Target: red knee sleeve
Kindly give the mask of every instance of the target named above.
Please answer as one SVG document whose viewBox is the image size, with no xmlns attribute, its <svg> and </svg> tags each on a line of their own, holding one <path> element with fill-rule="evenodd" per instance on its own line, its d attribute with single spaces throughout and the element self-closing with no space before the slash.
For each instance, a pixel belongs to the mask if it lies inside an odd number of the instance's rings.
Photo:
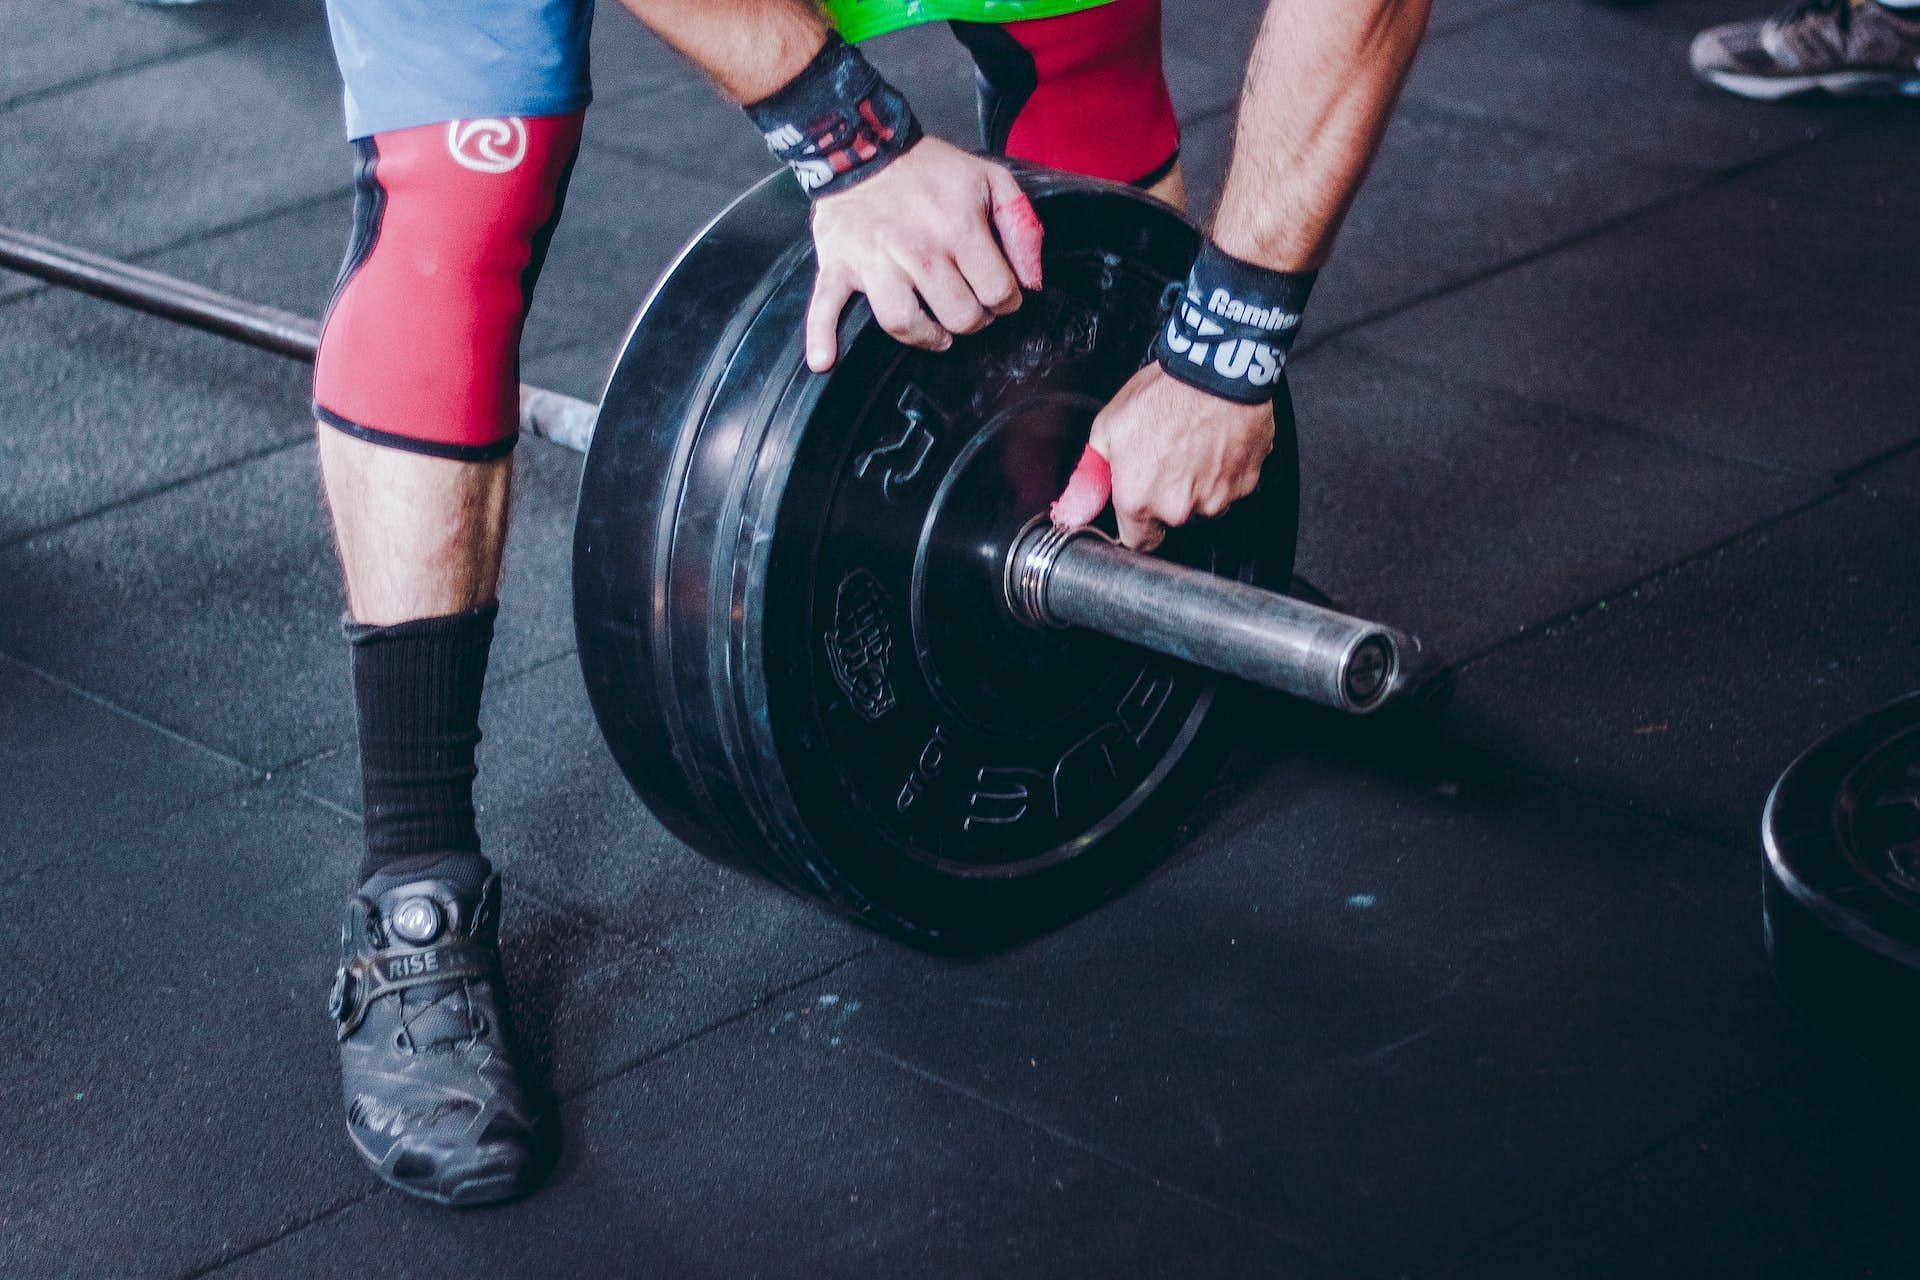
<svg viewBox="0 0 1920 1280">
<path fill-rule="evenodd" d="M 518 346 L 532 289 L 561 207 L 584 116 L 577 113 L 556 117 L 459 121 L 379 134 L 362 141 L 353 242 L 328 312 L 315 365 L 314 409 L 319 419 L 354 436 L 416 452 L 468 461 L 503 456 L 516 441 L 518 422 Z"/>
<path fill-rule="evenodd" d="M 1080 173 L 1123 182 L 1148 183 L 1163 175 L 1178 155 L 1179 131 L 1162 64 L 1160 0 L 1117 0 L 1095 8 L 1057 17 L 1008 23 L 1002 28 L 1032 59 L 1034 72 L 1032 93 L 1014 118 L 1005 142 L 1008 155 Z"/>
</svg>

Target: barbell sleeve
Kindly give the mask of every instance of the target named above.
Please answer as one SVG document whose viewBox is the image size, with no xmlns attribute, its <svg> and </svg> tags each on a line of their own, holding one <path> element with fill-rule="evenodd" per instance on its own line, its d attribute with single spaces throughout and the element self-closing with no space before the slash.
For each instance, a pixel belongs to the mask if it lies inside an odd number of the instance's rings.
<svg viewBox="0 0 1920 1280">
<path fill-rule="evenodd" d="M 1035 625 L 1084 628 L 1352 715 L 1373 712 L 1420 682 L 1430 661 L 1417 639 L 1392 628 L 1125 548 L 1090 529 L 1059 530 L 1042 519 L 1016 539 L 1005 573 L 1007 601 L 1017 616 Z"/>
<path fill-rule="evenodd" d="M 0 266 L 45 281 L 296 360 L 311 363 L 317 351 L 320 325 L 307 317 L 239 299 L 181 279 L 14 229 L 0 226 Z M 520 389 L 521 430 L 581 453 L 591 442 L 598 409 L 592 404 L 564 394 L 523 384 Z"/>
</svg>

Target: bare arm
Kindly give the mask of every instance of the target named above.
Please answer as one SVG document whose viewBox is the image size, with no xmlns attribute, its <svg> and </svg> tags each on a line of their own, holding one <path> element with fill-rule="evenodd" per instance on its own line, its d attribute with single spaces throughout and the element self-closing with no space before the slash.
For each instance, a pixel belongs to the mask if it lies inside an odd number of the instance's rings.
<svg viewBox="0 0 1920 1280">
<path fill-rule="evenodd" d="M 1342 220 L 1370 164 L 1424 31 L 1431 0 L 1270 0 L 1243 90 L 1234 156 L 1211 240 L 1224 255 L 1274 272 L 1309 273 L 1325 263 Z M 1256 487 L 1276 429 L 1270 403 L 1241 403 L 1172 377 L 1159 363 L 1151 363 L 1131 379 L 1093 424 L 1090 453 L 1054 509 L 1055 520 L 1070 525 L 1091 522 L 1111 496 L 1121 537 L 1127 545 L 1146 550 L 1158 545 L 1166 529 L 1198 516 L 1217 516 Z"/>
<path fill-rule="evenodd" d="M 1214 241 L 1230 255 L 1281 270 L 1315 270 L 1327 260 L 1339 226 L 1373 158 L 1425 28 L 1431 0 L 1271 0 L 1249 64 L 1231 168 L 1213 231 Z"/>
<path fill-rule="evenodd" d="M 880 326 L 901 341 L 936 351 L 1021 306 L 1021 287 L 1039 288 L 1041 226 L 1008 170 L 930 137 L 921 139 L 869 180 L 818 200 L 811 221 L 819 268 L 807 323 L 807 359 L 814 370 L 824 372 L 837 361 L 837 327 L 847 303 L 864 293 Z M 811 0 L 621 0 L 640 20 L 708 75 L 725 94 L 742 106 L 764 102 L 804 72 L 828 40 L 827 22 Z"/>
<path fill-rule="evenodd" d="M 772 95 L 796 76 L 823 46 L 829 27 L 817 7 L 806 0 L 621 0 L 630 12 L 703 72 L 736 104 L 750 104 Z"/>
</svg>

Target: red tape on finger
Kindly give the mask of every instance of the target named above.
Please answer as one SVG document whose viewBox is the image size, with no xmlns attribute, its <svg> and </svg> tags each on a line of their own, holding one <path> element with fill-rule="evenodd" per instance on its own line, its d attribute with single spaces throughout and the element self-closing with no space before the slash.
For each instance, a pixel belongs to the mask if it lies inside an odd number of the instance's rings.
<svg viewBox="0 0 1920 1280">
<path fill-rule="evenodd" d="M 1053 505 L 1050 512 L 1053 523 L 1063 527 L 1076 527 L 1090 524 L 1105 509 L 1111 494 L 1111 467 L 1106 457 L 1089 444 L 1083 453 L 1061 496 Z"/>
</svg>

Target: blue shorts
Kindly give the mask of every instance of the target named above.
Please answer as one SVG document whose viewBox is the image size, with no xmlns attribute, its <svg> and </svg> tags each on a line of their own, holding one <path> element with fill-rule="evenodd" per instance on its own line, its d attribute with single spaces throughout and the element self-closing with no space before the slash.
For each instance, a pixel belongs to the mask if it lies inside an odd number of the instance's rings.
<svg viewBox="0 0 1920 1280">
<path fill-rule="evenodd" d="M 588 49 L 595 0 L 326 0 L 331 34 L 344 84 L 347 134 L 356 139 L 421 125 L 487 117 L 533 117 L 561 115 L 585 109 L 591 97 Z"/>
</svg>

